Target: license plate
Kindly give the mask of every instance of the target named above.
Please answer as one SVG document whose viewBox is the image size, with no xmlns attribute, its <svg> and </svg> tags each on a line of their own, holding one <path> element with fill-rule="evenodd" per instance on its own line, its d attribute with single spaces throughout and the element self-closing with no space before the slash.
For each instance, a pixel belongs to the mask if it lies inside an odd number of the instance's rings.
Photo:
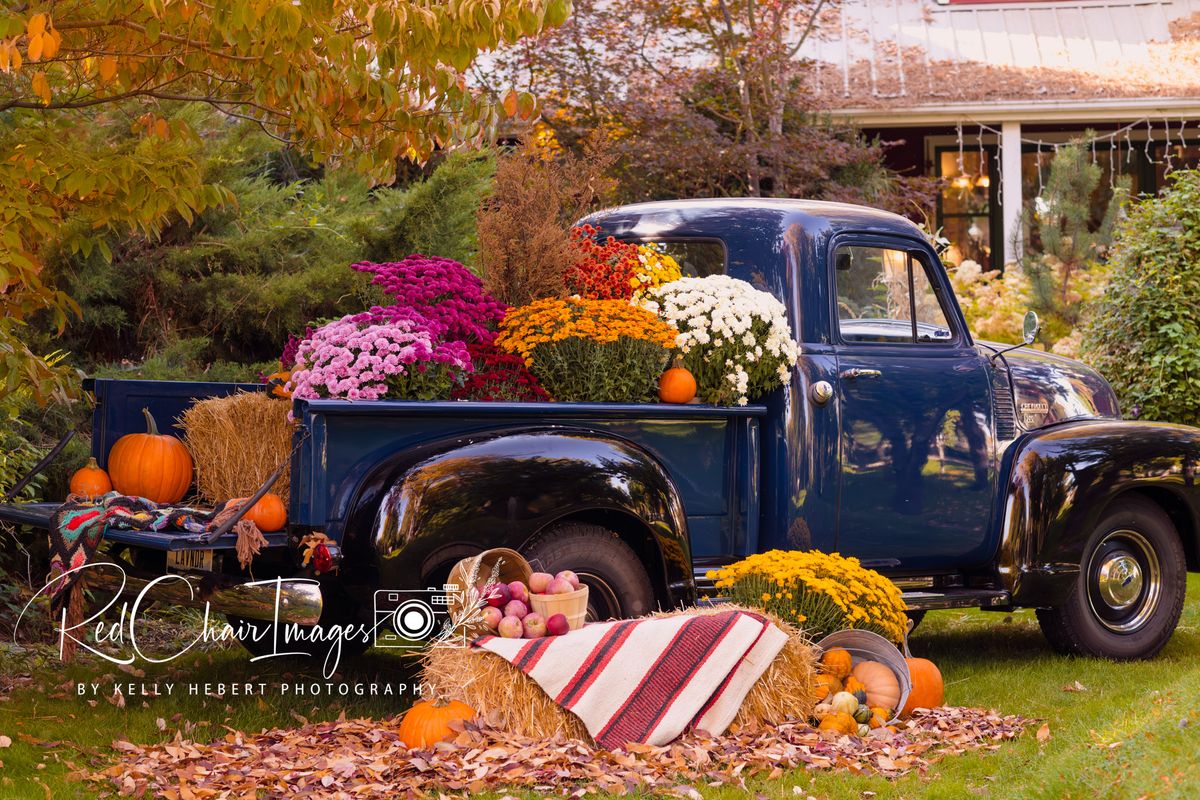
<svg viewBox="0 0 1200 800">
<path fill-rule="evenodd" d="M 171 569 L 191 571 L 213 571 L 214 549 L 193 549 L 191 550 L 175 550 L 167 552 L 167 567 Z"/>
</svg>

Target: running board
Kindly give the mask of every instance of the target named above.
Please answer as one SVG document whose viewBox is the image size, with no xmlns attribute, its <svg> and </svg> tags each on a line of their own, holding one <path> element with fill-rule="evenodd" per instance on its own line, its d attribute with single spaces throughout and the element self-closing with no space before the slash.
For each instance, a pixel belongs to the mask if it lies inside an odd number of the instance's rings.
<svg viewBox="0 0 1200 800">
<path fill-rule="evenodd" d="M 919 611 L 943 609 L 1004 607 L 1010 605 L 1011 599 L 1007 591 L 991 589 L 952 589 L 941 591 L 908 591 L 901 594 L 909 611 Z"/>
</svg>

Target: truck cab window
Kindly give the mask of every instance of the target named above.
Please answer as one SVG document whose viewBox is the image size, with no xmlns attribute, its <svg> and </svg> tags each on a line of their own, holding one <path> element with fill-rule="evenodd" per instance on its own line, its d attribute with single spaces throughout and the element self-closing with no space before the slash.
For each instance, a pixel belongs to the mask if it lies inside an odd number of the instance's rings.
<svg viewBox="0 0 1200 800">
<path fill-rule="evenodd" d="M 905 251 L 875 246 L 846 245 L 836 248 L 834 259 L 839 331 L 842 341 L 849 343 L 930 343 L 951 341 L 953 335 L 943 308 L 934 290 L 924 264 Z"/>
<path fill-rule="evenodd" d="M 724 274 L 726 270 L 726 255 L 724 245 L 718 240 L 681 240 L 645 243 L 672 257 L 679 264 L 683 277 L 706 277 L 712 275 Z"/>
</svg>

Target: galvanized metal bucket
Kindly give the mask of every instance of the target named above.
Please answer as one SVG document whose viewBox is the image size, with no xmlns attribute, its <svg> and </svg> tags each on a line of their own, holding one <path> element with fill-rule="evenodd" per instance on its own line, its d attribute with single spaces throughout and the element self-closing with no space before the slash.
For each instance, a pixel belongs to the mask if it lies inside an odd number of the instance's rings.
<svg viewBox="0 0 1200 800">
<path fill-rule="evenodd" d="M 904 706 L 912 689 L 911 677 L 905 657 L 897 647 L 880 635 L 867 631 L 852 629 L 846 629 L 829 634 L 814 645 L 818 656 L 831 648 L 841 648 L 850 653 L 854 666 L 863 661 L 873 661 L 881 663 L 890 668 L 897 678 L 900 689 L 900 697 L 895 711 L 897 715 Z M 894 716 L 889 722 L 893 721 L 898 717 Z"/>
</svg>

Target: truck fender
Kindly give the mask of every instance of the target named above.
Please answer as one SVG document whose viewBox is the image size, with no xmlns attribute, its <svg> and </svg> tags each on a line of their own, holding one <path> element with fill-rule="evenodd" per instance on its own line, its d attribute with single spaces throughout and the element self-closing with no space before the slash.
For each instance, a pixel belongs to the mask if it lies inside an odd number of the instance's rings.
<svg viewBox="0 0 1200 800">
<path fill-rule="evenodd" d="M 1151 422 L 1108 420 L 1069 423 L 1035 431 L 1009 448 L 1003 463 L 998 570 L 1015 606 L 1051 607 L 1063 603 L 1080 571 L 1085 546 L 1108 505 L 1120 497 L 1133 492 L 1158 504 L 1171 518 L 1179 534 L 1191 569 L 1197 569 L 1200 492 L 1195 480 L 1200 454 L 1200 430 L 1186 426 Z"/>
<path fill-rule="evenodd" d="M 349 530 L 371 530 L 365 540 L 378 573 L 375 585 L 382 588 L 425 588 L 423 582 L 447 570 L 455 561 L 491 547 L 507 547 L 519 550 L 556 523 L 569 519 L 590 520 L 614 530 L 641 556 L 663 602 L 685 602 L 694 598 L 686 520 L 679 494 L 667 472 L 651 454 L 625 439 L 591 432 L 526 428 L 449 441 L 424 448 L 418 457 L 405 453 L 381 464 L 363 480 Z"/>
</svg>

